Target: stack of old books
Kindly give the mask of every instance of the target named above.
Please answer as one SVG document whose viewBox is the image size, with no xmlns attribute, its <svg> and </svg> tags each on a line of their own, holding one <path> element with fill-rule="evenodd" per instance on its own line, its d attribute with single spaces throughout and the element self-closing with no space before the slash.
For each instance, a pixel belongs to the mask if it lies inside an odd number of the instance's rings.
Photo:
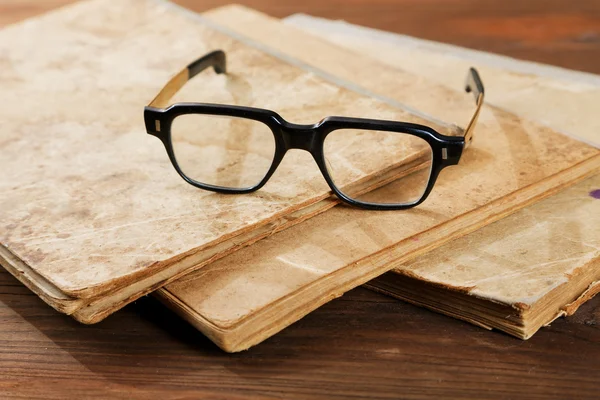
<svg viewBox="0 0 600 400">
<path fill-rule="evenodd" d="M 600 77 L 510 59 L 306 16 L 296 16 L 280 21 L 247 8 L 232 5 L 199 15 L 162 0 L 89 0 L 6 28 L 0 32 L 0 83 L 3 95 L 0 169 L 0 264 L 53 308 L 84 323 L 96 323 L 141 296 L 152 293 L 226 351 L 241 351 L 267 339 L 328 301 L 359 285 L 492 329 L 525 339 L 559 316 L 569 315 L 600 289 L 600 122 L 595 112 L 600 100 Z M 330 115 L 383 119 L 424 124 L 446 135 L 461 135 L 473 110 L 473 96 L 463 93 L 464 76 L 471 66 L 478 68 L 487 92 L 473 141 L 456 166 L 444 170 L 426 201 L 414 208 L 395 211 L 376 211 L 340 204 L 307 152 L 289 151 L 267 185 L 250 194 L 226 195 L 192 187 L 177 175 L 161 142 L 146 134 L 147 129 L 158 136 L 167 128 L 165 120 L 143 119 L 144 106 L 172 79 L 154 105 L 168 106 L 171 102 L 196 102 L 239 105 L 273 110 L 291 123 L 312 124 Z M 227 73 L 202 72 L 167 101 L 191 75 L 177 73 L 197 57 L 220 48 L 227 55 Z M 383 154 L 354 176 L 358 185 L 389 173 Z M 219 140 L 214 131 L 203 137 L 203 152 L 190 163 L 209 162 Z M 358 150 L 376 154 L 383 144 L 363 139 Z"/>
</svg>

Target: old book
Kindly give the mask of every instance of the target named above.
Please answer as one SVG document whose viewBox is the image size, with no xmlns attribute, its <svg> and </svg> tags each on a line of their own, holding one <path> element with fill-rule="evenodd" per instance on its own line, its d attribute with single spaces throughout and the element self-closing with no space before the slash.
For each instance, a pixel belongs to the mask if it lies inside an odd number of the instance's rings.
<svg viewBox="0 0 600 400">
<path fill-rule="evenodd" d="M 267 338 L 326 302 L 402 263 L 435 248 L 452 239 L 467 234 L 547 196 L 598 170 L 598 151 L 542 126 L 491 106 L 486 106 L 480 117 L 481 126 L 470 156 L 465 158 L 462 167 L 445 173 L 431 198 L 419 207 L 404 212 L 378 213 L 344 207 L 336 207 L 322 214 L 207 266 L 157 291 L 157 296 L 228 352 L 243 350 Z M 361 87 L 458 124 L 460 95 L 417 76 L 332 45 L 256 12 L 238 7 L 227 7 L 203 15 L 214 26 L 237 35 L 239 39 L 259 41 L 262 47 L 294 58 L 326 73 L 354 82 Z M 584 162 L 566 156 L 576 149 L 587 149 Z M 393 185 L 379 190 L 394 190 Z"/>
<path fill-rule="evenodd" d="M 578 139 L 597 146 L 600 139 L 600 119 L 581 118 L 595 113 L 600 95 L 600 76 L 593 74 L 521 60 L 499 55 L 377 30 L 347 23 L 343 21 L 334 21 L 298 14 L 285 19 L 284 23 L 320 37 L 339 46 L 375 59 L 387 65 L 404 70 L 442 85 L 454 88 L 464 81 L 464 69 L 474 65 L 485 79 L 487 101 L 514 114 L 535 120 L 567 135 L 575 135 Z M 548 112 L 548 110 L 561 110 L 561 112 Z"/>
<path fill-rule="evenodd" d="M 329 115 L 347 115 L 426 123 L 442 131 L 449 129 L 367 92 L 354 92 L 339 80 L 261 50 L 259 46 L 238 40 L 167 2 L 155 0 L 96 0 L 77 3 L 57 11 L 4 29 L 0 34 L 0 81 L 6 101 L 0 112 L 3 127 L 0 139 L 2 177 L 0 181 L 0 263 L 53 307 L 87 323 L 96 322 L 123 305 L 188 272 L 244 246 L 323 211 L 337 203 L 308 154 L 290 151 L 267 186 L 256 193 L 242 196 L 225 196 L 194 188 L 178 178 L 161 143 L 145 133 L 143 109 L 171 77 L 196 58 L 216 48 L 227 51 L 229 74 L 201 73 L 178 93 L 174 101 L 213 102 L 270 108 L 295 123 L 314 123 Z M 381 157 L 354 178 L 361 182 L 397 161 Z M 568 150 L 577 156 L 568 163 L 592 166 L 594 154 L 587 148 L 579 147 Z"/>
<path fill-rule="evenodd" d="M 495 328 L 523 339 L 528 339 L 543 326 L 562 316 L 573 314 L 581 304 L 590 299 L 600 291 L 600 228 L 596 216 L 600 215 L 600 176 L 595 176 L 474 233 L 449 243 L 415 260 L 397 266 L 394 270 L 369 282 L 366 287 L 490 329 Z"/>
<path fill-rule="evenodd" d="M 524 339 L 531 337 L 539 328 L 560 316 L 572 314 L 582 304 L 600 291 L 600 228 L 596 216 L 600 215 L 600 177 L 596 176 L 574 187 L 468 236 L 453 242 L 368 283 L 366 287 L 490 328 L 495 328 Z M 533 63 L 370 29 L 341 22 L 298 15 L 284 21 L 346 48 L 358 51 L 393 66 L 404 68 L 441 84 L 457 81 L 459 71 L 469 65 L 475 65 L 486 77 L 490 102 L 517 114 L 537 120 L 600 148 L 599 120 L 589 117 L 600 100 L 600 76 Z"/>
</svg>

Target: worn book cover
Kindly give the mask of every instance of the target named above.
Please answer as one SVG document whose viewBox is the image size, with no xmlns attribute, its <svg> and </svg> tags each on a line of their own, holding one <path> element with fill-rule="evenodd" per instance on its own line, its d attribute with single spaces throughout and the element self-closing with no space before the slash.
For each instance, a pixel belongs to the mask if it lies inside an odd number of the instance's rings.
<svg viewBox="0 0 600 400">
<path fill-rule="evenodd" d="M 429 200 L 418 207 L 403 212 L 380 213 L 343 207 L 336 207 L 312 219 L 214 263 L 159 290 L 157 295 L 226 351 L 239 351 L 262 341 L 328 301 L 390 269 L 429 251 L 454 238 L 465 235 L 543 198 L 597 171 L 597 161 L 584 170 L 580 169 L 587 163 L 573 160 L 574 149 L 586 149 L 586 159 L 597 160 L 598 150 L 556 132 L 551 129 L 492 106 L 486 106 L 481 115 L 477 138 L 459 168 L 445 172 Z M 295 58 L 320 70 L 354 82 L 361 87 L 440 117 L 451 123 L 460 124 L 461 93 L 433 83 L 426 79 L 335 46 L 253 11 L 238 7 L 228 7 L 204 14 L 205 18 L 247 40 L 261 41 L 262 46 Z"/>
<path fill-rule="evenodd" d="M 371 94 L 343 86 L 343 81 L 315 72 L 301 63 L 265 52 L 258 45 L 242 41 L 192 14 L 163 0 L 89 1 L 78 2 L 52 13 L 5 28 L 0 34 L 0 85 L 3 89 L 5 103 L 1 110 L 0 157 L 0 263 L 52 306 L 86 323 L 96 322 L 128 302 L 218 258 L 323 211 L 337 203 L 310 156 L 304 152 L 289 151 L 270 182 L 257 193 L 230 197 L 190 186 L 177 175 L 161 142 L 146 134 L 142 110 L 173 76 L 194 60 L 215 48 L 226 51 L 228 73 L 217 75 L 211 70 L 197 75 L 172 101 L 224 103 L 272 109 L 294 123 L 313 124 L 330 115 L 354 116 L 424 123 L 442 131 L 448 128 Z M 214 150 L 204 161 L 225 163 L 216 133 L 224 127 L 216 122 L 198 128 L 211 133 L 184 143 L 188 148 L 199 149 L 207 140 Z M 361 171 L 353 171 L 353 181 L 360 182 L 396 161 L 381 157 Z M 578 162 L 593 156 L 587 148 L 576 148 Z M 244 147 L 245 139 L 234 144 Z"/>
</svg>

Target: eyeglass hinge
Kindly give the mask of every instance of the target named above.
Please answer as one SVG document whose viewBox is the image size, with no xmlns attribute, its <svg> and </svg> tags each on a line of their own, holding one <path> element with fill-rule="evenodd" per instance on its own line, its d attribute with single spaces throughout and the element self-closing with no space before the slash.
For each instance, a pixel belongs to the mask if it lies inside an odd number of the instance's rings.
<svg viewBox="0 0 600 400">
<path fill-rule="evenodd" d="M 443 160 L 447 160 L 448 158 L 448 149 L 446 148 L 442 148 L 442 158 Z"/>
</svg>

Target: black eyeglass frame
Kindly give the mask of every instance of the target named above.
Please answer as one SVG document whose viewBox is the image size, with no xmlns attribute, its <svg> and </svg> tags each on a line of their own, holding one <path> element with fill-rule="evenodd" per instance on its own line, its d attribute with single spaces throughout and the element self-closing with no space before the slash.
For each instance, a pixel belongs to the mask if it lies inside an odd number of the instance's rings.
<svg viewBox="0 0 600 400">
<path fill-rule="evenodd" d="M 226 73 L 226 57 L 224 51 L 216 50 L 198 59 L 171 79 L 151 103 L 144 110 L 144 117 L 147 133 L 160 139 L 165 147 L 170 160 L 177 173 L 188 183 L 199 188 L 225 194 L 240 194 L 251 193 L 263 187 L 276 170 L 288 150 L 297 149 L 308 151 L 313 157 L 331 190 L 342 200 L 350 205 L 373 210 L 400 210 L 415 207 L 427 199 L 442 169 L 458 163 L 464 150 L 471 143 L 474 129 L 484 97 L 484 88 L 476 69 L 470 68 L 465 91 L 474 93 L 477 107 L 463 137 L 442 135 L 429 126 L 411 123 L 383 120 L 330 116 L 313 125 L 305 125 L 290 123 L 275 112 L 270 110 L 250 107 L 220 104 L 187 102 L 168 105 L 168 100 L 190 79 L 207 68 L 212 67 L 217 74 Z M 415 136 L 424 140 L 430 145 L 432 152 L 432 164 L 428 183 L 422 196 L 416 202 L 404 204 L 384 204 L 365 202 L 349 197 L 336 186 L 327 169 L 323 148 L 326 137 L 332 132 L 341 129 L 354 129 L 396 132 Z M 269 127 L 275 137 L 275 150 L 272 163 L 264 178 L 254 186 L 246 188 L 232 188 L 217 186 L 199 182 L 187 176 L 180 168 L 173 149 L 171 138 L 171 126 L 174 119 L 180 115 L 197 114 L 243 118 L 260 122 Z"/>
</svg>

